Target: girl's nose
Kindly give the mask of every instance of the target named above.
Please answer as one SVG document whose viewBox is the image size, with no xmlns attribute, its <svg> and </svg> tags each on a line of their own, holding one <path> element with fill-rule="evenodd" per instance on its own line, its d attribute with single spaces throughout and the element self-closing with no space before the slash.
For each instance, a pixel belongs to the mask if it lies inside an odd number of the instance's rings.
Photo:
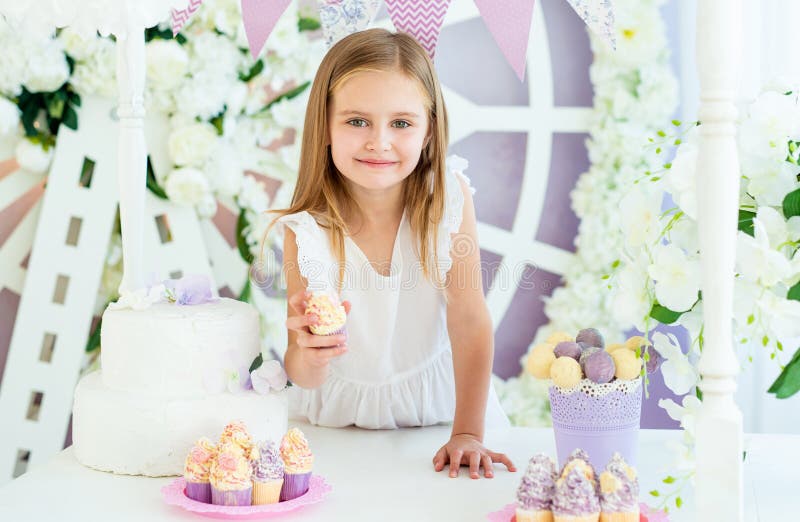
<svg viewBox="0 0 800 522">
<path fill-rule="evenodd" d="M 366 145 L 367 149 L 373 151 L 389 151 L 392 147 L 388 132 L 384 130 L 375 130 L 370 137 Z"/>
</svg>

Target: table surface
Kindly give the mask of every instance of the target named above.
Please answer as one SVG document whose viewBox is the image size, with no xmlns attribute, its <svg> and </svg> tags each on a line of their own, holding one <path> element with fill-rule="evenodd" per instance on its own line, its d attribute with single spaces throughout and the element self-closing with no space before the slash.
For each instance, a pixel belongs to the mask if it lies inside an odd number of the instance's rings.
<svg viewBox="0 0 800 522">
<path fill-rule="evenodd" d="M 520 470 L 513 474 L 496 464 L 495 478 L 472 480 L 464 467 L 457 480 L 433 471 L 431 461 L 435 451 L 449 438 L 449 425 L 378 432 L 354 428 L 328 429 L 292 421 L 306 433 L 315 456 L 314 472 L 323 476 L 334 488 L 324 502 L 269 520 L 316 521 L 320 520 L 485 521 L 487 514 L 513 502 L 516 489 L 527 461 L 534 453 L 543 452 L 555 456 L 554 438 L 551 429 L 513 428 L 487 433 L 485 442 L 491 449 L 507 453 Z M 130 521 L 143 522 L 209 520 L 162 502 L 160 488 L 175 479 L 122 476 L 91 470 L 79 465 L 69 447 L 52 459 L 0 488 L 0 521 Z M 796 467 L 800 459 L 800 435 L 750 435 L 745 437 L 747 459 L 745 469 L 745 522 L 788 520 L 787 513 L 800 514 L 800 496 L 795 492 Z M 646 493 L 653 489 L 665 490 L 660 480 L 670 473 L 672 457 L 666 443 L 679 440 L 682 432 L 665 430 L 642 430 L 640 436 L 639 465 L 641 500 L 654 500 Z M 692 486 L 687 486 L 681 496 L 685 501 L 683 509 L 671 512 L 671 522 L 693 521 Z"/>
</svg>

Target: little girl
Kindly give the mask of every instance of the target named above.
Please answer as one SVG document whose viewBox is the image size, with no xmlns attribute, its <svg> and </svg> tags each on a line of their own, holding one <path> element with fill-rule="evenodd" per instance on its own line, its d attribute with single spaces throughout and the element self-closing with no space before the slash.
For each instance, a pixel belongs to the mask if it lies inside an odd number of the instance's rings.
<svg viewBox="0 0 800 522">
<path fill-rule="evenodd" d="M 432 458 L 436 472 L 448 465 L 453 478 L 462 464 L 469 466 L 471 478 L 478 478 L 481 466 L 486 477 L 493 477 L 493 462 L 502 462 L 510 471 L 516 471 L 507 456 L 487 450 L 482 443 L 485 425 L 509 425 L 490 384 L 493 350 L 493 330 L 483 295 L 474 208 L 468 179 L 460 171 L 467 163 L 457 158 L 445 166 L 448 131 L 447 114 L 433 64 L 422 47 L 409 35 L 374 29 L 353 34 L 337 43 L 323 59 L 311 89 L 304 129 L 299 176 L 291 206 L 281 211 L 275 221 L 285 226 L 283 261 L 289 299 L 288 321 L 289 343 L 285 358 L 285 368 L 293 384 L 292 410 L 315 424 L 338 427 L 350 425 L 378 429 L 453 422 L 451 439 Z M 308 328 L 319 318 L 305 315 L 307 289 L 340 295 L 348 312 L 347 335 L 313 336 Z"/>
</svg>

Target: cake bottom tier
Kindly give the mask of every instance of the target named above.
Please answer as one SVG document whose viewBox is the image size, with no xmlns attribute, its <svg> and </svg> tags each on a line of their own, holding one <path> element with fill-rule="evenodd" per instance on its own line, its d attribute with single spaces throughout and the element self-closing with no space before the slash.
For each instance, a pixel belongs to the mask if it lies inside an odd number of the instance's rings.
<svg viewBox="0 0 800 522">
<path fill-rule="evenodd" d="M 255 440 L 270 439 L 278 443 L 287 430 L 288 402 L 286 391 L 262 395 L 250 391 L 236 394 L 226 393 L 200 398 L 186 398 L 172 399 L 132 392 L 113 390 L 103 384 L 100 370 L 81 378 L 75 391 L 73 410 L 73 449 L 77 460 L 87 467 L 120 474 L 155 476 L 182 475 L 186 456 L 196 440 L 204 435 L 216 443 L 226 424 L 234 419 L 243 421 Z"/>
</svg>

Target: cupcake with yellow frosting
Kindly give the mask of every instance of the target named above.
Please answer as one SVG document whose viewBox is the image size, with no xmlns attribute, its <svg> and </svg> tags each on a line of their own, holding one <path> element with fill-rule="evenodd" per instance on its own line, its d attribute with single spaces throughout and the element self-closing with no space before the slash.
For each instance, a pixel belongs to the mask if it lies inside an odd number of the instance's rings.
<svg viewBox="0 0 800 522">
<path fill-rule="evenodd" d="M 273 504 L 279 502 L 280 494 L 284 480 L 284 464 L 276 444 L 271 441 L 264 441 L 254 446 L 251 456 L 251 461 L 253 489 L 253 505 Z"/>
<path fill-rule="evenodd" d="M 231 443 L 237 446 L 243 451 L 245 458 L 250 459 L 253 446 L 253 440 L 247 429 L 246 425 L 241 421 L 233 421 L 226 425 L 220 437 L 219 445 L 221 446 L 225 444 Z"/>
<path fill-rule="evenodd" d="M 213 504 L 231 506 L 249 506 L 252 502 L 252 472 L 249 460 L 245 456 L 243 450 L 237 445 L 230 442 L 220 446 L 217 457 L 213 462 L 210 469 L 211 499 Z"/>
<path fill-rule="evenodd" d="M 319 292 L 312 292 L 306 306 L 305 315 L 314 315 L 318 318 L 317 322 L 309 327 L 311 332 L 316 335 L 336 335 L 345 333 L 345 325 L 347 316 L 345 308 L 340 302 L 337 296 L 331 293 L 317 291 Z"/>
<path fill-rule="evenodd" d="M 308 443 L 303 433 L 298 428 L 292 428 L 283 437 L 280 447 L 280 453 L 285 466 L 284 481 L 280 495 L 280 501 L 287 501 L 301 496 L 308 491 L 314 457 L 309 448 Z"/>
<path fill-rule="evenodd" d="M 186 486 L 185 493 L 188 498 L 205 503 L 211 503 L 211 486 L 209 480 L 210 468 L 217 454 L 217 446 L 207 438 L 203 437 L 197 441 L 190 451 L 185 460 L 184 473 L 184 478 L 186 482 Z"/>
</svg>

